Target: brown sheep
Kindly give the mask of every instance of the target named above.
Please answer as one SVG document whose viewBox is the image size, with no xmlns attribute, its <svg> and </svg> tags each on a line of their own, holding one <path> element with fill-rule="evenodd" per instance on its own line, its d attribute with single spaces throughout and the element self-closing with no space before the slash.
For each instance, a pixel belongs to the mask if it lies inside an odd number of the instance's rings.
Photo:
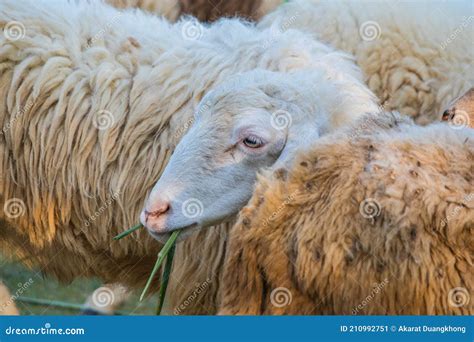
<svg viewBox="0 0 474 342">
<path fill-rule="evenodd" d="M 202 21 L 211 22 L 223 17 L 242 17 L 251 20 L 257 20 L 281 4 L 282 0 L 187 0 L 107 0 L 108 3 L 118 8 L 139 8 L 153 13 L 162 15 L 171 21 L 176 21 L 181 15 L 191 15 Z"/>
<path fill-rule="evenodd" d="M 239 221 L 232 230 L 225 264 L 220 314 L 474 314 L 474 307 L 468 296 L 474 287 L 472 273 L 474 242 L 472 232 L 474 224 L 474 129 L 455 130 L 441 123 L 426 127 L 419 127 L 393 113 L 378 119 L 369 115 L 350 130 L 326 138 L 309 152 L 299 155 L 293 168 L 262 176 L 249 205 L 241 211 Z"/>
<path fill-rule="evenodd" d="M 179 1 L 182 15 L 183 14 L 193 15 L 202 21 L 214 21 L 222 17 L 230 17 L 237 16 L 246 18 L 250 20 L 257 20 L 279 5 L 283 1 L 279 0 L 215 0 L 181 0 Z"/>
</svg>

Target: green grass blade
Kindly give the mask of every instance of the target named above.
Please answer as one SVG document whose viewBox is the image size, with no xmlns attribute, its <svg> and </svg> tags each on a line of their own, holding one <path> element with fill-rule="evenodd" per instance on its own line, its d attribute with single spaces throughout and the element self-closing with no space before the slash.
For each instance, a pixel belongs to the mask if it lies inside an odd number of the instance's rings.
<svg viewBox="0 0 474 342">
<path fill-rule="evenodd" d="M 167 287 L 168 285 L 171 272 L 172 266 L 175 250 L 176 245 L 174 243 L 167 256 L 162 279 L 161 284 L 159 291 L 158 301 L 157 314 L 158 315 L 160 315 L 163 307 L 164 301 L 166 294 Z"/>
<path fill-rule="evenodd" d="M 119 234 L 112 239 L 115 240 L 119 240 L 126 236 L 127 236 L 133 232 L 143 227 L 143 226 L 141 223 Z"/>
<path fill-rule="evenodd" d="M 174 244 L 180 232 L 179 230 L 173 232 L 170 237 L 161 250 L 158 254 L 158 257 L 154 267 L 151 273 L 140 297 L 140 301 L 142 301 L 152 282 L 156 274 L 164 260 L 171 248 Z"/>
</svg>

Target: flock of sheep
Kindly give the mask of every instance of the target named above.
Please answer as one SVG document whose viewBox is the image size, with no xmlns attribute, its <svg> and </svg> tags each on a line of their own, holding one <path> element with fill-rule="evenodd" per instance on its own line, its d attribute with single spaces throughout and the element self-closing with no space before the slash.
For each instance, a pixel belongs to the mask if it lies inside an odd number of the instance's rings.
<svg viewBox="0 0 474 342">
<path fill-rule="evenodd" d="M 97 276 L 108 284 L 122 284 L 131 290 L 144 286 L 162 242 L 173 229 L 183 229 L 168 290 L 167 311 L 174 314 L 474 314 L 474 305 L 467 299 L 473 287 L 474 164 L 474 124 L 472 85 L 474 81 L 472 40 L 473 22 L 468 0 L 427 6 L 427 2 L 385 4 L 360 2 L 295 0 L 281 5 L 279 1 L 259 2 L 245 10 L 259 21 L 254 24 L 233 17 L 206 24 L 187 16 L 176 22 L 180 2 L 163 0 L 94 2 L 7 0 L 0 3 L 0 142 L 0 246 L 3 254 L 23 258 L 27 264 L 66 282 L 81 276 Z M 146 228 L 114 243 L 111 238 L 141 219 Z M 440 122 L 443 111 L 448 122 Z"/>
</svg>

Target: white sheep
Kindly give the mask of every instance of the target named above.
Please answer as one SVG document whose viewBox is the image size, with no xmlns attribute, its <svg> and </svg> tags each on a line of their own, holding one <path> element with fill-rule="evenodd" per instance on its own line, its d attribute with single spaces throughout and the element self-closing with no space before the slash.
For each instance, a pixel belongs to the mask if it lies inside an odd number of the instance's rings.
<svg viewBox="0 0 474 342">
<path fill-rule="evenodd" d="M 5 252 L 22 256 L 32 265 L 39 265 L 44 272 L 69 281 L 79 276 L 99 276 L 107 282 L 121 282 L 130 286 L 144 286 L 160 246 L 143 231 L 113 244 L 110 238 L 136 222 L 145 197 L 161 173 L 174 147 L 193 122 L 194 105 L 207 92 L 232 76 L 259 68 L 265 69 L 249 75 L 257 82 L 246 90 L 235 85 L 249 101 L 242 97 L 237 105 L 253 109 L 252 100 L 265 107 L 260 97 L 272 102 L 275 110 L 297 110 L 302 105 L 315 108 L 315 118 L 325 119 L 308 123 L 307 129 L 315 127 L 314 135 L 377 107 L 371 93 L 361 82 L 361 73 L 351 59 L 297 31 L 290 30 L 275 38 L 270 30 L 259 30 L 238 20 L 224 20 L 211 26 L 203 26 L 190 18 L 172 26 L 163 20 L 138 11 L 119 11 L 102 3 L 5 0 L 0 5 L 0 103 L 0 206 L 5 209 L 0 212 L 0 242 Z M 170 305 L 180 304 L 193 290 L 195 283 L 213 279 L 200 299 L 181 312 L 215 313 L 226 231 L 229 223 L 219 227 L 203 230 L 179 245 L 170 290 Z M 310 86 L 303 90 L 304 103 L 297 92 L 303 87 L 290 81 L 309 83 L 312 76 L 315 92 L 347 88 L 334 105 L 342 111 L 330 118 L 311 97 Z M 284 77 L 301 69 L 314 70 L 305 75 Z M 320 104 L 329 104 L 334 95 L 329 92 Z M 291 131 L 291 139 L 297 142 L 297 132 Z"/>
<path fill-rule="evenodd" d="M 386 110 L 397 110 L 414 118 L 417 123 L 424 124 L 438 120 L 442 112 L 450 102 L 470 89 L 474 83 L 474 76 L 472 40 L 474 29 L 472 2 L 468 0 L 446 1 L 416 1 L 408 2 L 394 1 L 292 0 L 265 16 L 258 24 L 259 28 L 274 28 L 276 34 L 290 28 L 299 29 L 312 34 L 314 38 L 354 55 L 364 74 L 365 79 L 370 88 L 381 100 Z"/>
</svg>

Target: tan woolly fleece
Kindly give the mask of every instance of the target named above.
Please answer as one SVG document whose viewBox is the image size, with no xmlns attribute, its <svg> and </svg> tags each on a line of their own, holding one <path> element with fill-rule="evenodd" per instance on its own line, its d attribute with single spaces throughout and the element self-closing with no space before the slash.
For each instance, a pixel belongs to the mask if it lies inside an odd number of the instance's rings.
<svg viewBox="0 0 474 342">
<path fill-rule="evenodd" d="M 324 139 L 311 150 L 300 155 L 292 168 L 263 175 L 249 204 L 241 211 L 239 221 L 231 231 L 224 270 L 220 314 L 380 314 L 427 315 L 438 314 L 474 314 L 474 303 L 468 299 L 474 288 L 472 273 L 474 242 L 474 130 L 466 128 L 460 131 L 442 123 L 426 127 L 417 127 L 398 115 L 389 114 L 380 118 L 368 116 L 351 129 Z"/>
</svg>

